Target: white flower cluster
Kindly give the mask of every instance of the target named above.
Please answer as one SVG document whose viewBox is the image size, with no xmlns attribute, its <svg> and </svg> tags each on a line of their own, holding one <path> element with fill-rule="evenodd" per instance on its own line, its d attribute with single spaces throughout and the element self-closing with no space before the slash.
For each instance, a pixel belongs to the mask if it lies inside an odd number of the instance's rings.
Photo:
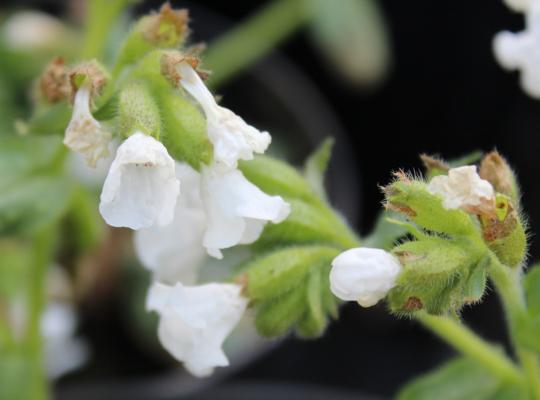
<svg viewBox="0 0 540 400">
<path fill-rule="evenodd" d="M 186 164 L 175 162 L 161 143 L 143 132 L 135 132 L 119 146 L 103 187 L 99 209 L 106 222 L 114 227 L 127 227 L 135 230 L 135 249 L 142 263 L 153 272 L 155 282 L 148 293 L 147 308 L 160 314 L 159 335 L 162 344 L 174 357 L 183 362 L 189 371 L 198 376 L 210 375 L 214 367 L 227 365 L 228 361 L 221 348 L 223 342 L 241 318 L 247 306 L 247 299 L 241 295 L 242 287 L 234 284 L 219 284 L 195 285 L 198 268 L 208 254 L 217 258 L 222 258 L 221 250 L 240 244 L 249 244 L 257 240 L 267 222 L 279 223 L 288 216 L 291 207 L 281 197 L 267 195 L 246 179 L 237 166 L 239 160 L 251 160 L 255 153 L 264 153 L 271 141 L 269 132 L 260 132 L 231 111 L 218 105 L 194 69 L 184 61 L 177 66 L 181 86 L 201 108 L 206 117 L 208 137 L 214 148 L 214 158 L 210 165 L 202 167 L 199 173 Z M 90 112 L 90 90 L 83 87 L 76 93 L 72 119 L 66 131 L 65 142 L 70 148 L 83 154 L 90 165 L 95 165 L 98 159 L 106 156 L 110 137 Z"/>
<path fill-rule="evenodd" d="M 493 42 L 494 52 L 497 59 L 502 66 L 509 70 L 514 70 L 519 69 L 521 72 L 521 85 L 524 91 L 533 98 L 540 98 L 540 0 L 506 0 L 505 2 L 509 7 L 515 11 L 525 13 L 526 27 L 524 31 L 516 33 L 505 31 L 499 32 L 495 37 Z"/>
</svg>

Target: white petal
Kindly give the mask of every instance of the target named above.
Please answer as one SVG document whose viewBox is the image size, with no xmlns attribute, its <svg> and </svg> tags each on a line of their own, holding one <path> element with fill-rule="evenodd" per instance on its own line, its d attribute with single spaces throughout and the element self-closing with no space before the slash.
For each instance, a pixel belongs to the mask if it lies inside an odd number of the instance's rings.
<svg viewBox="0 0 540 400">
<path fill-rule="evenodd" d="M 370 307 L 377 303 L 380 299 L 384 298 L 390 289 L 395 286 L 395 282 L 397 277 L 401 271 L 401 266 L 398 260 L 394 256 L 389 253 L 379 249 L 367 248 L 353 248 L 342 253 L 333 260 L 330 275 L 331 291 L 339 298 L 346 301 L 357 301 L 364 307 Z"/>
<path fill-rule="evenodd" d="M 73 113 L 69 124 L 65 132 L 64 144 L 72 150 L 83 155 L 90 166 L 94 167 L 100 158 L 106 158 L 109 154 L 108 146 L 111 141 L 111 133 L 104 129 L 98 121 L 94 119 L 90 111 L 90 90 L 88 86 L 84 86 L 79 89 L 75 95 Z"/>
<path fill-rule="evenodd" d="M 186 164 L 176 163 L 176 176 L 182 183 L 182 190 L 178 198 L 174 218 L 171 223 L 163 227 L 155 227 L 136 231 L 134 238 L 135 250 L 143 265 L 154 272 L 154 279 L 166 283 L 174 283 L 179 281 L 185 284 L 192 284 L 196 282 L 199 267 L 206 256 L 206 251 L 202 244 L 203 235 L 206 228 L 206 219 L 200 197 L 200 175 Z"/>
<path fill-rule="evenodd" d="M 494 199 L 495 195 L 494 189 L 488 181 L 481 179 L 477 172 L 475 166 L 465 166 L 456 168 L 449 169 L 448 176 L 444 175 L 434 177 L 428 184 L 428 190 L 433 194 L 440 195 L 443 199 L 443 206 L 448 209 L 452 209 L 474 207 L 481 205 L 483 201 L 490 201 Z"/>
<path fill-rule="evenodd" d="M 139 132 L 126 139 L 120 146 L 106 178 L 101 196 L 100 211 L 104 219 L 109 225 L 117 227 L 128 227 L 135 230 L 155 226 L 164 226 L 172 222 L 176 203 L 180 188 L 180 184 L 175 174 L 175 163 L 163 145 L 152 137 Z"/>
<path fill-rule="evenodd" d="M 247 299 L 241 296 L 241 287 L 233 284 L 210 284 L 188 287 L 179 283 L 174 286 L 169 286 L 158 283 L 154 283 L 149 292 L 147 303 L 148 309 L 157 311 L 160 315 L 158 334 L 160 340 L 165 349 L 178 360 L 183 362 L 186 368 L 193 374 L 200 377 L 207 376 L 212 373 L 215 367 L 228 365 L 228 361 L 222 350 L 223 342 L 240 320 L 247 306 Z"/>
<path fill-rule="evenodd" d="M 264 153 L 271 141 L 271 137 L 268 132 L 260 131 L 248 124 L 240 117 L 228 109 L 218 105 L 209 91 L 194 69 L 188 63 L 181 63 L 178 67 L 178 71 L 181 78 L 180 83 L 197 101 L 201 106 L 207 118 L 207 130 L 208 136 L 214 147 L 214 160 L 229 168 L 236 168 L 238 160 L 253 160 L 253 153 Z"/>
<path fill-rule="evenodd" d="M 203 242 L 204 246 L 209 249 L 222 249 L 231 247 L 241 243 L 251 243 L 258 239 L 264 225 L 268 221 L 279 223 L 287 217 L 290 211 L 290 206 L 280 196 L 270 196 L 261 191 L 258 187 L 249 182 L 239 170 L 223 171 L 219 168 L 207 167 L 202 170 L 202 200 L 207 214 L 207 228 Z"/>
</svg>

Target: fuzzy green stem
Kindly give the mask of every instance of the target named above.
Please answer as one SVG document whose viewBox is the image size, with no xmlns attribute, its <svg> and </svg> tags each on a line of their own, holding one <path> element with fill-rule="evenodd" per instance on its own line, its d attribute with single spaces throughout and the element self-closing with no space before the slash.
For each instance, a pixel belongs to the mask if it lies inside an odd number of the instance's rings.
<svg viewBox="0 0 540 400">
<path fill-rule="evenodd" d="M 28 380 L 30 399 L 35 400 L 43 400 L 48 398 L 48 389 L 46 377 L 44 371 L 44 366 L 41 330 L 41 319 L 45 304 L 46 298 L 46 279 L 47 269 L 50 265 L 55 237 L 55 227 L 49 227 L 37 233 L 33 240 L 32 253 L 32 272 L 28 295 L 28 328 L 25 343 L 26 350 L 30 364 Z"/>
<path fill-rule="evenodd" d="M 494 375 L 507 382 L 520 384 L 524 381 L 518 368 L 497 348 L 487 343 L 463 324 L 451 318 L 443 316 L 436 316 L 430 315 L 424 312 L 419 312 L 416 317 L 422 324 L 451 345 L 456 349 L 477 362 L 483 366 Z"/>
<path fill-rule="evenodd" d="M 303 4 L 303 0 L 276 0 L 268 6 L 242 24 L 213 42 L 205 54 L 204 65 L 213 71 L 209 83 L 213 86 L 217 86 L 249 66 L 269 52 L 299 28 L 309 21 L 311 15 Z"/>
<path fill-rule="evenodd" d="M 512 340 L 515 351 L 526 376 L 532 399 L 540 400 L 540 364 L 537 355 L 533 352 L 523 347 L 517 339 L 518 321 L 526 317 L 526 305 L 521 278 L 521 270 L 518 268 L 512 269 L 502 264 L 495 255 L 491 255 L 492 262 L 490 266 L 490 276 L 498 291 L 505 310 Z"/>
</svg>

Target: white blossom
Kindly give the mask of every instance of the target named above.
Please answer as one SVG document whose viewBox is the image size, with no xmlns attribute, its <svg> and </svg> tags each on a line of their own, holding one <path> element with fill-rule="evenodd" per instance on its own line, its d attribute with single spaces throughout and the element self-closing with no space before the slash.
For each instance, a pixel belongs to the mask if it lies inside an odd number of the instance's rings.
<svg viewBox="0 0 540 400">
<path fill-rule="evenodd" d="M 213 165 L 202 169 L 202 180 L 201 195 L 207 219 L 207 227 L 202 244 L 207 248 L 209 254 L 217 258 L 222 258 L 221 249 L 227 248 L 240 244 L 247 244 L 252 243 L 258 239 L 267 221 L 279 223 L 286 219 L 290 212 L 290 205 L 279 196 L 270 196 L 263 192 L 256 186 L 247 180 L 241 171 L 235 169 L 229 170 L 223 170 L 219 166 Z"/>
<path fill-rule="evenodd" d="M 84 364 L 88 357 L 88 349 L 86 343 L 81 339 L 75 337 L 77 321 L 76 313 L 72 305 L 66 302 L 54 301 L 47 305 L 41 318 L 41 332 L 43 337 L 45 362 L 47 375 L 52 379 L 56 379 L 66 373 L 78 368 Z"/>
<path fill-rule="evenodd" d="M 519 12 L 527 12 L 530 8 L 531 4 L 537 0 L 504 0 L 504 2 L 508 7 L 514 11 Z"/>
<path fill-rule="evenodd" d="M 222 349 L 222 344 L 240 320 L 244 313 L 247 306 L 248 300 L 241 295 L 241 287 L 234 284 L 220 284 L 214 283 L 190 287 L 177 283 L 174 287 L 155 282 L 150 289 L 147 300 L 147 310 L 152 311 L 157 311 L 160 316 L 158 334 L 160 341 L 166 350 L 179 361 L 183 362 L 186 368 L 195 376 L 202 377 L 210 375 L 215 367 L 225 366 L 229 364 L 228 360 Z"/>
<path fill-rule="evenodd" d="M 176 163 L 176 176 L 182 183 L 182 189 L 177 201 L 174 219 L 171 223 L 163 227 L 154 227 L 136 231 L 134 241 L 136 252 L 143 265 L 154 272 L 154 279 L 161 282 L 170 283 L 181 282 L 185 284 L 195 283 L 199 267 L 206 256 L 206 251 L 202 244 L 203 236 L 206 226 L 206 219 L 200 197 L 200 175 L 187 164 Z"/>
<path fill-rule="evenodd" d="M 79 88 L 75 95 L 72 117 L 65 132 L 64 144 L 72 150 L 83 155 L 90 166 L 95 167 L 99 158 L 106 158 L 109 154 L 108 147 L 111 140 L 111 133 L 103 128 L 99 122 L 93 117 L 90 110 L 91 92 L 90 86 L 86 85 Z"/>
<path fill-rule="evenodd" d="M 456 168 L 449 169 L 448 175 L 442 175 L 432 178 L 428 185 L 428 189 L 430 193 L 442 196 L 443 200 L 443 206 L 447 209 L 453 209 L 462 208 L 467 211 L 468 209 L 480 207 L 484 204 L 491 204 L 495 197 L 495 193 L 493 187 L 488 181 L 481 179 L 476 170 L 476 166 L 465 166 Z"/>
<path fill-rule="evenodd" d="M 123 142 L 119 147 L 115 158 L 111 166 L 103 187 L 99 209 L 102 216 L 109 225 L 117 227 L 127 227 L 135 230 L 155 226 L 165 226 L 172 222 L 174 215 L 175 207 L 180 188 L 180 183 L 176 177 L 175 170 L 175 163 L 161 143 L 152 137 L 137 131 Z"/>
<path fill-rule="evenodd" d="M 60 20 L 46 13 L 35 11 L 21 11 L 10 16 L 3 24 L 2 29 L 2 33 L 5 43 L 10 47 L 27 50 L 36 50 L 49 48 L 58 45 L 59 42 L 66 40 L 66 35 L 70 34 Z"/>
<path fill-rule="evenodd" d="M 180 82 L 184 89 L 194 97 L 203 109 L 207 119 L 207 134 L 214 147 L 214 160 L 229 168 L 236 168 L 238 160 L 253 160 L 253 153 L 264 153 L 271 141 L 271 135 L 265 131 L 260 131 L 249 125 L 240 117 L 228 109 L 218 105 L 212 95 L 194 69 L 187 62 L 183 62 L 178 65 L 178 72 L 181 78 Z"/>
<path fill-rule="evenodd" d="M 514 70 L 519 69 L 521 73 L 520 77 L 521 85 L 524 91 L 532 97 L 540 98 L 540 1 L 537 0 L 528 2 L 529 6 L 526 12 L 526 28 L 523 32 L 514 33 L 506 31 L 500 32 L 495 36 L 493 44 L 495 55 L 501 66 L 509 70 Z"/>
<path fill-rule="evenodd" d="M 374 305 L 380 300 L 385 297 L 389 290 L 395 286 L 395 281 L 402 268 L 398 260 L 391 254 L 380 249 L 368 248 L 353 248 L 342 253 L 333 260 L 330 275 L 331 291 L 339 298 L 346 301 L 357 301 L 362 307 L 369 307 Z"/>
</svg>

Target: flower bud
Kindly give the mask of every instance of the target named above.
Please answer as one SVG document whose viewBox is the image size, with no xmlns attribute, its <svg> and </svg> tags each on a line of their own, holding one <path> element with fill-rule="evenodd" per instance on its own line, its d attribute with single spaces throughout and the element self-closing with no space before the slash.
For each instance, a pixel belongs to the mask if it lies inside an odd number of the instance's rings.
<svg viewBox="0 0 540 400">
<path fill-rule="evenodd" d="M 510 197 L 516 203 L 519 199 L 519 189 L 515 175 L 505 159 L 496 151 L 492 151 L 485 156 L 481 162 L 479 174 L 482 179 L 486 180 L 492 184 L 496 192 L 501 193 Z"/>
<path fill-rule="evenodd" d="M 396 279 L 400 273 L 402 268 L 398 260 L 391 254 L 379 249 L 367 248 L 353 248 L 342 253 L 333 260 L 330 275 L 330 279 L 331 289 L 335 296 L 346 301 L 357 301 L 362 307 L 369 307 L 374 305 L 380 300 L 385 297 L 389 290 L 395 285 Z"/>
</svg>

